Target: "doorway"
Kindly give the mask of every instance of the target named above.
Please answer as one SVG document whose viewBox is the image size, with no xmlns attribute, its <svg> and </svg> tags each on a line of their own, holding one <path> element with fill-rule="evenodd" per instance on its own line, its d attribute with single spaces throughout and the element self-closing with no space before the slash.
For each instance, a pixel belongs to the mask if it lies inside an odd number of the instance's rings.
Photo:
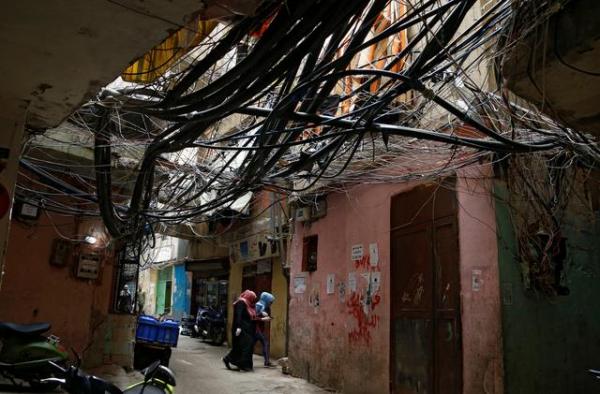
<svg viewBox="0 0 600 394">
<path fill-rule="evenodd" d="M 390 386 L 392 393 L 447 394 L 461 393 L 462 383 L 462 348 L 460 336 L 460 284 L 456 194 L 452 182 L 441 185 L 422 186 L 392 198 L 391 209 L 391 275 Z"/>
<path fill-rule="evenodd" d="M 254 291 L 258 298 L 263 291 L 271 292 L 272 284 L 272 262 L 270 258 L 265 260 L 259 260 L 244 267 L 242 281 L 242 291 L 248 289 Z M 270 340 L 270 324 L 262 324 L 263 333 L 269 342 Z M 262 355 L 262 345 L 258 342 L 257 342 L 254 349 L 254 353 L 258 355 Z"/>
</svg>

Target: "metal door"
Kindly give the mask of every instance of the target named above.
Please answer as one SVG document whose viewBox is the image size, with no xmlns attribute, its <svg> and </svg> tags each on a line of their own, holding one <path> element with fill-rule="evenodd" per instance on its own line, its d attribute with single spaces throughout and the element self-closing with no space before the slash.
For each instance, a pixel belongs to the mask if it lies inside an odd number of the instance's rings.
<svg viewBox="0 0 600 394">
<path fill-rule="evenodd" d="M 413 393 L 457 393 L 461 391 L 462 361 L 460 333 L 458 249 L 454 193 L 447 190 L 441 192 L 433 187 L 422 187 L 392 199 L 391 265 L 391 323 L 390 370 L 391 392 L 404 394 Z"/>
</svg>

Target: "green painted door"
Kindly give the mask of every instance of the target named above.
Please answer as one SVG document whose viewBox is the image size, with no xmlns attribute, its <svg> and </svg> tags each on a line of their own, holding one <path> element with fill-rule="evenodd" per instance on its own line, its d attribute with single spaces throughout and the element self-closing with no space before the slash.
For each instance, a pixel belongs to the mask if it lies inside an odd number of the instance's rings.
<svg viewBox="0 0 600 394">
<path fill-rule="evenodd" d="M 172 267 L 169 267 L 158 272 L 158 279 L 156 289 L 156 314 L 159 315 L 170 312 L 171 302 L 172 280 Z"/>
</svg>

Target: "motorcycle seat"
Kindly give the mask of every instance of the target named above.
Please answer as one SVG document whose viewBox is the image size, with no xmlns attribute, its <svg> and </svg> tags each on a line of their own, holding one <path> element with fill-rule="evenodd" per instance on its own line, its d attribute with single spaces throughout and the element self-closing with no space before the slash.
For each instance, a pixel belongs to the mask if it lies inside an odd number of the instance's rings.
<svg viewBox="0 0 600 394">
<path fill-rule="evenodd" d="M 51 326 L 49 323 L 20 324 L 13 323 L 7 322 L 0 322 L 0 332 L 6 333 L 26 335 L 36 335 L 41 334 L 49 330 Z"/>
</svg>

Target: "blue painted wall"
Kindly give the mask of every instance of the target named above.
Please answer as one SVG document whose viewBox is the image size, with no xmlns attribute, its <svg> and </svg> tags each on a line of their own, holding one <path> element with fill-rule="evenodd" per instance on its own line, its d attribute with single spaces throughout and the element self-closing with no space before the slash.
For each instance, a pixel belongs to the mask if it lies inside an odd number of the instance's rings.
<svg viewBox="0 0 600 394">
<path fill-rule="evenodd" d="M 189 283 L 187 273 L 185 269 L 185 264 L 174 265 L 174 280 L 173 293 L 172 316 L 177 319 L 181 319 L 184 314 L 190 314 L 191 302 L 189 291 L 191 288 L 191 283 Z"/>
</svg>

